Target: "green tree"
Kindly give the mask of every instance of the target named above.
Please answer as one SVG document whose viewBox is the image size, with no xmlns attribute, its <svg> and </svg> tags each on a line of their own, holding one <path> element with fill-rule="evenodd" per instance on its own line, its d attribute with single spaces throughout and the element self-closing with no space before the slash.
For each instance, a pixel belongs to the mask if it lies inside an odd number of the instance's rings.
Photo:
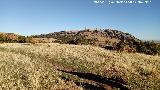
<svg viewBox="0 0 160 90">
<path fill-rule="evenodd" d="M 26 43 L 30 43 L 35 44 L 36 42 L 36 40 L 32 37 L 26 37 Z"/>
<path fill-rule="evenodd" d="M 5 42 L 6 38 L 3 34 L 0 34 L 0 42 Z"/>
<path fill-rule="evenodd" d="M 19 36 L 18 38 L 18 42 L 21 43 L 26 43 L 26 37 L 24 36 Z"/>
</svg>

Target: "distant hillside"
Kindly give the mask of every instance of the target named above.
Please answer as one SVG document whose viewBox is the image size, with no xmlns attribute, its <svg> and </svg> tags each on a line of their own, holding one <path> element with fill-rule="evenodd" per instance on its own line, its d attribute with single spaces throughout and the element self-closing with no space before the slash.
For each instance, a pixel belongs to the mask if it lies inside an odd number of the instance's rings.
<svg viewBox="0 0 160 90">
<path fill-rule="evenodd" d="M 36 35 L 32 37 L 41 38 L 54 38 L 58 40 L 59 42 L 73 44 L 91 44 L 104 47 L 107 45 L 116 45 L 118 42 L 124 40 L 122 41 L 127 41 L 138 40 L 138 39 L 134 37 L 134 36 L 128 33 L 126 33 L 116 30 L 104 29 L 106 30 L 94 30 L 86 29 L 88 30 L 74 31 L 65 31 L 57 32 L 46 34 Z"/>
<path fill-rule="evenodd" d="M 160 44 L 153 41 L 152 42 L 148 41 L 143 41 L 138 39 L 132 35 L 128 33 L 120 32 L 122 31 L 108 29 L 102 30 L 94 30 L 86 29 L 88 30 L 74 31 L 65 31 L 57 32 L 46 34 L 37 35 L 31 36 L 27 36 L 27 37 L 11 33 L 0 33 L 0 43 L 33 43 L 31 44 L 40 43 L 57 43 L 66 44 L 85 45 L 92 45 L 101 47 L 106 49 L 119 51 L 122 52 L 135 52 L 148 54 L 153 55 L 160 55 Z"/>
<path fill-rule="evenodd" d="M 156 43 L 159 43 L 160 45 L 160 40 L 152 40 Z"/>
<path fill-rule="evenodd" d="M 158 43 L 160 44 L 160 40 L 141 40 L 145 42 L 147 41 L 152 42 L 159 44 Z"/>
<path fill-rule="evenodd" d="M 1 33 L 0 31 L 0 43 L 25 43 L 28 39 L 24 36 L 12 33 Z"/>
<path fill-rule="evenodd" d="M 20 35 L 19 35 L 12 33 L 4 33 L 0 32 L 1 38 L 2 36 L 8 39 L 17 40 Z"/>
<path fill-rule="evenodd" d="M 19 37 L 21 36 L 13 33 L 4 33 L 0 32 L 0 42 L 17 42 Z"/>
<path fill-rule="evenodd" d="M 160 55 L 160 44 L 153 42 L 147 41 L 143 41 L 138 39 L 132 35 L 128 33 L 125 33 L 121 31 L 108 29 L 102 30 L 94 30 L 86 29 L 88 30 L 74 31 L 65 31 L 57 32 L 46 34 L 44 34 L 32 36 L 34 38 L 48 38 L 48 39 L 52 38 L 56 39 L 52 42 L 56 42 L 66 44 L 84 45 L 90 45 L 99 46 L 106 49 L 121 51 L 126 52 L 136 52 L 148 54 L 153 55 Z"/>
</svg>

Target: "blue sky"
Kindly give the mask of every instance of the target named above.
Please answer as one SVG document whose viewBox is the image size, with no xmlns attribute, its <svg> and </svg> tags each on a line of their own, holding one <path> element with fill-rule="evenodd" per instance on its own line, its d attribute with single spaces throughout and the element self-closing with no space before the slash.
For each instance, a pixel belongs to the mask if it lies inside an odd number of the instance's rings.
<svg viewBox="0 0 160 90">
<path fill-rule="evenodd" d="M 96 4 L 92 2 L 95 0 L 0 0 L 0 32 L 10 32 L 25 35 L 48 33 L 65 30 L 79 30 L 84 29 L 85 25 L 86 26 L 90 28 L 104 28 L 117 29 L 121 31 L 130 33 L 140 39 L 156 40 L 160 40 L 160 4 L 160 0 L 150 0 L 153 2 L 146 4 L 112 4 L 110 5 L 106 3 L 104 4 Z M 110 0 L 113 1 L 115 0 Z M 136 1 L 138 0 L 133 0 Z"/>
</svg>

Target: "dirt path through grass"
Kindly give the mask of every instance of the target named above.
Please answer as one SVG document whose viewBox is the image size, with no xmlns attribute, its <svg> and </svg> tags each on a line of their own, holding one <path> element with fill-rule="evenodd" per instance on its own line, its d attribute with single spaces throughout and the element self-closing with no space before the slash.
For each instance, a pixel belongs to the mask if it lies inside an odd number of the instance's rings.
<svg viewBox="0 0 160 90">
<path fill-rule="evenodd" d="M 53 67 L 53 68 L 58 70 L 59 71 L 69 74 L 76 76 L 78 76 L 80 78 L 84 79 L 84 82 L 81 82 L 73 81 L 77 84 L 75 85 L 81 86 L 86 90 L 113 90 L 114 87 L 114 89 L 116 88 L 122 90 L 130 90 L 126 87 L 122 85 L 125 84 L 123 81 L 121 81 L 110 78 L 103 77 L 99 75 L 97 75 L 90 73 L 82 72 L 74 69 L 74 68 L 67 66 L 65 66 L 62 64 L 55 62 L 53 63 L 52 61 Z M 68 80 L 68 78 L 64 78 L 62 79 Z"/>
</svg>

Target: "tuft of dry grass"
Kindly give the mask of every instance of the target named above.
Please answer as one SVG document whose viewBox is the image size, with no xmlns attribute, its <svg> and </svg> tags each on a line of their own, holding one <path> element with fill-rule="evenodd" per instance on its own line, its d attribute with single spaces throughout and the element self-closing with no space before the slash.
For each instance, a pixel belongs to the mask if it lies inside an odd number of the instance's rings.
<svg viewBox="0 0 160 90">
<path fill-rule="evenodd" d="M 132 89 L 151 89 L 158 90 L 160 87 L 160 56 L 154 56 L 136 53 L 123 53 L 112 51 L 106 50 L 102 48 L 85 45 L 72 45 L 52 43 L 38 44 L 34 45 L 30 44 L 23 45 L 25 44 L 10 43 L 12 44 L 0 44 L 0 57 L 2 57 L 0 60 L 0 87 L 3 88 L 7 87 L 8 89 L 12 88 L 27 89 L 29 88 L 34 89 L 45 89 L 61 88 L 59 87 L 66 88 L 76 88 L 81 89 L 81 87 L 76 86 L 71 76 L 69 81 L 65 82 L 60 76 L 65 76 L 66 74 L 51 67 L 57 63 L 58 63 L 67 67 L 71 67 L 71 68 L 81 72 L 91 73 L 105 77 L 122 80 L 127 84 L 123 86 L 129 87 L 127 88 Z"/>
</svg>

